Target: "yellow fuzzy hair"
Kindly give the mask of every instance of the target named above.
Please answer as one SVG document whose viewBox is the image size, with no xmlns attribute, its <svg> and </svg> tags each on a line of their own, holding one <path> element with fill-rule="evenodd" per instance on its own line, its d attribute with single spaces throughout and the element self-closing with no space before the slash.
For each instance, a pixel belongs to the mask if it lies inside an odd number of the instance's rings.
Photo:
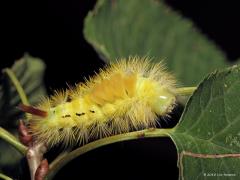
<svg viewBox="0 0 240 180">
<path fill-rule="evenodd" d="M 30 122 L 30 128 L 37 141 L 41 141 L 46 142 L 49 147 L 62 142 L 65 146 L 73 145 L 77 143 L 85 143 L 90 139 L 94 139 L 121 133 L 155 126 L 157 122 L 157 116 L 165 116 L 171 111 L 175 103 L 175 80 L 172 75 L 165 72 L 164 67 L 162 63 L 152 64 L 148 58 L 130 57 L 127 59 L 122 59 L 115 63 L 108 66 L 100 71 L 100 73 L 91 78 L 84 83 L 81 83 L 65 91 L 56 91 L 53 96 L 44 100 L 37 108 L 47 112 L 47 117 L 34 116 Z"/>
</svg>

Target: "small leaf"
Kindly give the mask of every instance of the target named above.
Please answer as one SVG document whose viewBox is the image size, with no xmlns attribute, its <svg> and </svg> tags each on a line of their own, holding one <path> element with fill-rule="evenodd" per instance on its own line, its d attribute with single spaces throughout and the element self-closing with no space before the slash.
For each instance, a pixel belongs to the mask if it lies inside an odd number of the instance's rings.
<svg viewBox="0 0 240 180">
<path fill-rule="evenodd" d="M 170 134 L 176 145 L 179 154 L 183 153 L 183 151 L 187 151 L 193 153 L 201 154 L 202 158 L 194 156 L 183 156 L 179 161 L 181 173 L 181 177 L 185 179 L 204 179 L 211 178 L 207 176 L 222 176 L 222 178 L 237 179 L 239 178 L 240 156 L 240 111 L 239 107 L 240 103 L 240 66 L 235 66 L 226 70 L 214 73 L 207 77 L 200 85 L 187 104 L 179 124 L 176 126 L 174 131 Z M 228 154 L 232 154 L 239 157 L 225 157 L 219 158 L 218 155 L 225 155 Z M 208 155 L 212 156 L 210 158 L 204 157 Z"/>
<path fill-rule="evenodd" d="M 164 60 L 166 62 L 167 66 L 176 76 L 179 81 L 185 85 L 195 85 L 207 74 L 220 67 L 224 67 L 226 64 L 224 54 L 211 42 L 194 28 L 192 24 L 189 20 L 183 18 L 173 11 L 161 1 L 151 0 L 142 0 L 139 4 L 139 0 L 123 1 L 124 0 L 119 1 L 99 0 L 94 10 L 90 12 L 85 20 L 84 33 L 86 39 L 96 50 L 99 54 L 106 62 L 113 61 L 119 58 L 138 55 L 141 56 L 149 56 L 154 58 L 154 61 Z"/>
<path fill-rule="evenodd" d="M 19 60 L 15 63 L 11 69 L 3 70 L 3 74 L 1 78 L 0 91 L 0 126 L 6 129 L 12 133 L 17 137 L 17 127 L 19 118 L 23 118 L 23 113 L 18 110 L 17 107 L 21 102 L 21 99 L 15 86 L 11 79 L 6 72 L 9 72 L 13 74 L 20 86 L 19 88 L 24 90 L 24 95 L 27 95 L 28 101 L 32 104 L 36 103 L 40 97 L 45 95 L 45 89 L 43 83 L 43 74 L 45 69 L 45 65 L 40 59 L 32 57 L 29 55 L 24 55 L 24 57 Z M 8 144 L 0 139 L 0 169 L 16 165 L 22 157 L 21 154 Z"/>
<path fill-rule="evenodd" d="M 45 69 L 45 65 L 40 59 L 32 57 L 26 54 L 23 58 L 16 62 L 10 70 L 16 77 L 17 81 L 19 81 L 20 85 L 23 89 L 30 103 L 33 104 L 37 102 L 41 96 L 45 96 L 45 89 L 43 85 L 43 74 Z M 2 82 L 0 85 L 0 124 L 3 128 L 7 124 L 9 128 L 9 124 L 13 124 L 14 120 L 18 119 L 23 114 L 16 108 L 21 102 L 20 97 L 13 83 L 7 74 L 5 70 L 3 70 Z"/>
</svg>

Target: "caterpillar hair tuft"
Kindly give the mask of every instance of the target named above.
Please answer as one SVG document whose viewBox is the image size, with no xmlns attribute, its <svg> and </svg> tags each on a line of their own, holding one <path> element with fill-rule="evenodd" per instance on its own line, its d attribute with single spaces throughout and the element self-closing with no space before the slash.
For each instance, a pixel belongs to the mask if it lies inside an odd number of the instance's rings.
<svg viewBox="0 0 240 180">
<path fill-rule="evenodd" d="M 30 130 L 34 137 L 37 141 L 44 142 L 50 147 L 60 143 L 66 146 L 71 146 L 77 143 L 85 143 L 92 139 L 100 138 L 112 135 L 156 126 L 157 122 L 158 116 L 167 116 L 172 110 L 176 101 L 176 82 L 174 77 L 165 71 L 163 63 L 151 63 L 149 58 L 130 57 L 127 59 L 122 59 L 114 63 L 108 65 L 97 74 L 85 82 L 77 85 L 66 90 L 55 91 L 54 95 L 44 99 L 40 104 L 34 107 L 22 105 L 20 108 L 24 111 L 32 114 L 32 118 L 29 122 Z"/>
</svg>

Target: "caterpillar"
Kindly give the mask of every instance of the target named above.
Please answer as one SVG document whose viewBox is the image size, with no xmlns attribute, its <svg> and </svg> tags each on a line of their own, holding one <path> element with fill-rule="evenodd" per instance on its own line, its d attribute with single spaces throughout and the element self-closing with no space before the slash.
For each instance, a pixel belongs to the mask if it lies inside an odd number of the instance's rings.
<svg viewBox="0 0 240 180">
<path fill-rule="evenodd" d="M 105 68 L 101 69 L 99 73 L 90 78 L 83 83 L 76 84 L 74 87 L 70 87 L 66 90 L 55 91 L 54 95 L 46 98 L 37 105 L 33 106 L 22 105 L 21 109 L 33 115 L 29 123 L 30 130 L 37 142 L 44 142 L 50 147 L 55 145 L 61 143 L 65 146 L 71 146 L 77 143 L 86 143 L 91 139 L 95 139 L 117 134 L 145 128 L 154 127 L 157 125 L 159 116 L 167 116 L 172 110 L 176 103 L 176 80 L 171 74 L 166 72 L 162 62 L 152 64 L 150 59 L 146 57 L 142 58 L 138 57 L 130 57 L 127 59 L 121 59 L 114 63 L 109 64 Z"/>
</svg>

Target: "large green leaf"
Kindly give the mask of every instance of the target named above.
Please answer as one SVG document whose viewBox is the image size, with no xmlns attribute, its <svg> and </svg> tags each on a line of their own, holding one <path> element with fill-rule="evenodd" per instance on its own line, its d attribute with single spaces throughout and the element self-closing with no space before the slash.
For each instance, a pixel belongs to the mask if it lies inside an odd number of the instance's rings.
<svg viewBox="0 0 240 180">
<path fill-rule="evenodd" d="M 6 129 L 12 133 L 17 136 L 17 126 L 19 118 L 23 118 L 23 113 L 18 110 L 17 107 L 21 102 L 21 99 L 19 93 L 16 88 L 16 84 L 12 80 L 9 75 L 9 73 L 13 75 L 16 79 L 16 82 L 19 83 L 20 87 L 28 98 L 28 101 L 32 104 L 36 103 L 39 99 L 39 97 L 45 95 L 45 89 L 43 83 L 43 74 L 45 69 L 45 65 L 40 59 L 32 57 L 28 55 L 24 55 L 24 57 L 19 60 L 15 63 L 11 69 L 6 69 L 2 70 L 2 77 L 0 87 L 0 126 Z M 18 163 L 21 158 L 21 154 L 8 144 L 0 139 L 0 170 L 11 166 L 12 168 Z"/>
<path fill-rule="evenodd" d="M 147 56 L 154 57 L 155 62 L 164 59 L 168 67 L 176 76 L 178 80 L 185 85 L 193 85 L 198 83 L 204 76 L 217 68 L 222 67 L 226 64 L 224 54 L 211 42 L 195 29 L 190 21 L 181 17 L 175 12 L 174 12 L 162 2 L 154 0 L 133 0 L 129 1 L 125 0 L 112 1 L 106 0 L 99 0 L 94 10 L 90 12 L 85 20 L 84 34 L 86 39 L 107 62 L 115 60 L 116 58 L 127 57 L 131 55 Z"/>
<path fill-rule="evenodd" d="M 240 66 L 233 66 L 235 67 L 222 71 L 213 73 L 200 84 L 197 90 L 190 99 L 186 107 L 179 124 L 177 126 L 171 135 L 177 147 L 178 153 L 182 155 L 179 161 L 181 173 L 181 177 L 185 179 L 205 179 L 210 178 L 207 176 L 216 176 L 227 179 L 239 179 L 240 174 L 239 170 L 240 164 L 240 110 L 239 106 L 240 104 Z M 190 154 L 184 154 L 184 151 L 191 152 Z M 195 155 L 191 155 L 191 153 L 195 153 Z M 196 157 L 198 153 L 200 157 Z M 225 157 L 218 157 L 223 155 Z"/>
</svg>

